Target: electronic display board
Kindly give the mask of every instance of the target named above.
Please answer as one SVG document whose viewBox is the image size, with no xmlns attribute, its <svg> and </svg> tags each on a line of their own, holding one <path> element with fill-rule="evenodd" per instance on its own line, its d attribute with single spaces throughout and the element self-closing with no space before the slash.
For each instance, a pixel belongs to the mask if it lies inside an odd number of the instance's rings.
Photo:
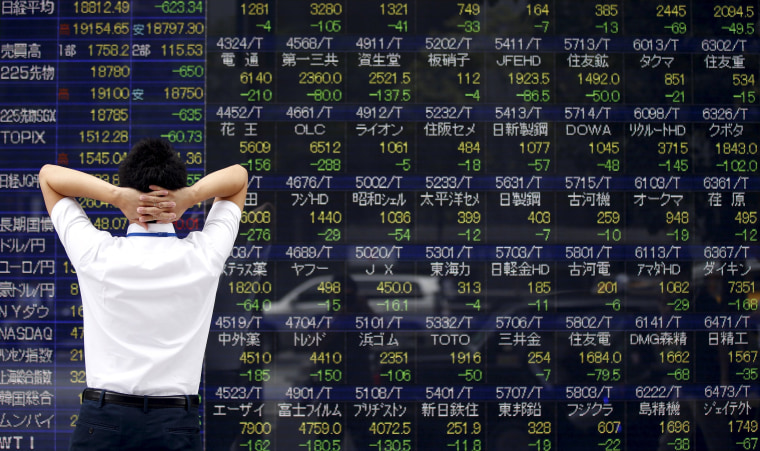
<svg viewBox="0 0 760 451">
<path fill-rule="evenodd" d="M 66 449 L 85 386 L 82 316 L 77 280 L 43 206 L 36 171 L 47 162 L 83 170 L 118 184 L 117 167 L 134 141 L 151 135 L 171 140 L 188 167 L 190 185 L 208 172 L 239 162 L 251 175 L 240 233 L 220 280 L 201 384 L 203 436 L 206 450 L 403 451 L 551 451 L 721 451 L 758 449 L 758 156 L 759 1 L 729 0 L 196 0 L 0 1 L 0 449 Z M 81 202 L 97 227 L 120 234 L 128 223 L 113 207 L 82 198 Z M 174 225 L 181 235 L 201 228 L 208 205 L 198 205 Z"/>
</svg>

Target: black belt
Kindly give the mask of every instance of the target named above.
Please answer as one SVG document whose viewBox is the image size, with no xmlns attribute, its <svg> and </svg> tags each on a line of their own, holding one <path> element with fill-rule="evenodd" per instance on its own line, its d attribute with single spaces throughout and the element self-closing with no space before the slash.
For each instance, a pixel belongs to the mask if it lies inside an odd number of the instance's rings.
<svg viewBox="0 0 760 451">
<path fill-rule="evenodd" d="M 148 408 L 169 408 L 174 407 L 187 408 L 189 403 L 189 407 L 195 407 L 199 406 L 199 395 L 193 395 L 185 396 L 181 395 L 167 396 L 145 396 L 124 394 L 113 392 L 87 388 L 83 393 L 83 399 L 88 400 L 114 404 L 137 407 Z"/>
</svg>

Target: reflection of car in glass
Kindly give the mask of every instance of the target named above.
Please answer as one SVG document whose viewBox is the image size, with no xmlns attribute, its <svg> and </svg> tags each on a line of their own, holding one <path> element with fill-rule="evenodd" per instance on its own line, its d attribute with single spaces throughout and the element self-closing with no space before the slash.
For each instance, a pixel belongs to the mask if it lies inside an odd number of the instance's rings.
<svg viewBox="0 0 760 451">
<path fill-rule="evenodd" d="M 373 312 L 379 314 L 407 313 L 412 314 L 438 314 L 445 308 L 439 279 L 435 277 L 410 274 L 380 275 L 370 275 L 359 273 L 350 275 L 357 285 L 358 296 L 365 298 Z M 326 275 L 311 278 L 295 287 L 281 298 L 273 302 L 265 315 L 318 314 L 330 314 L 337 310 L 334 305 L 329 305 L 330 298 L 340 298 L 340 293 L 333 295 L 325 284 L 333 281 L 333 276 Z"/>
<path fill-rule="evenodd" d="M 267 346 L 282 350 L 293 346 L 292 338 L 283 339 L 282 333 L 324 329 L 325 322 L 324 318 L 341 314 L 344 310 L 348 312 L 356 309 L 342 304 L 346 302 L 341 289 L 332 284 L 337 280 L 331 275 L 324 275 L 310 278 L 296 286 L 278 300 L 273 301 L 264 313 L 261 330 L 275 336 L 262 339 Z M 400 316 L 408 318 L 445 313 L 447 303 L 438 277 L 411 274 L 371 275 L 358 273 L 349 275 L 356 285 L 357 297 L 363 300 L 371 311 L 367 313 L 385 317 Z M 311 322 L 311 327 L 294 328 L 288 325 L 293 323 L 294 316 Z M 413 327 L 412 321 L 406 321 L 404 326 Z M 353 321 L 348 328 L 354 328 Z"/>
</svg>

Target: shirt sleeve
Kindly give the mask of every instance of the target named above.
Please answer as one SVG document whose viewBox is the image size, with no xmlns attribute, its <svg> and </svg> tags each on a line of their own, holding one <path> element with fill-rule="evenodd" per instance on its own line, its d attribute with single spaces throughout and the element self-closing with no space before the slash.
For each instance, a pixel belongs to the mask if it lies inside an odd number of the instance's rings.
<svg viewBox="0 0 760 451">
<path fill-rule="evenodd" d="M 76 268 L 80 267 L 92 251 L 98 247 L 101 242 L 111 236 L 108 232 L 102 231 L 95 227 L 77 201 L 72 198 L 64 198 L 57 202 L 51 212 L 51 219 L 55 229 L 63 245 L 69 259 Z"/>
<path fill-rule="evenodd" d="M 225 262 L 229 255 L 236 239 L 242 214 L 240 208 L 234 203 L 230 201 L 217 201 L 212 206 L 206 218 L 202 233 L 208 241 L 213 247 L 217 256 L 221 258 L 221 263 Z"/>
</svg>

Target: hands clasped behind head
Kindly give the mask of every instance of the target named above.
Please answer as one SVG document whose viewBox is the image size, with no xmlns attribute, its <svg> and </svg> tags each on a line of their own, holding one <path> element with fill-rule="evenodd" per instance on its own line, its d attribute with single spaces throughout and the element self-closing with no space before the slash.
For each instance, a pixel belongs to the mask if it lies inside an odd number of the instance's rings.
<svg viewBox="0 0 760 451">
<path fill-rule="evenodd" d="M 160 223 L 170 223 L 177 219 L 178 215 L 174 210 L 176 203 L 172 197 L 172 192 L 158 187 L 151 187 L 153 191 L 139 195 L 140 206 L 136 209 L 139 216 L 138 221 L 143 222 L 156 221 Z"/>
</svg>

